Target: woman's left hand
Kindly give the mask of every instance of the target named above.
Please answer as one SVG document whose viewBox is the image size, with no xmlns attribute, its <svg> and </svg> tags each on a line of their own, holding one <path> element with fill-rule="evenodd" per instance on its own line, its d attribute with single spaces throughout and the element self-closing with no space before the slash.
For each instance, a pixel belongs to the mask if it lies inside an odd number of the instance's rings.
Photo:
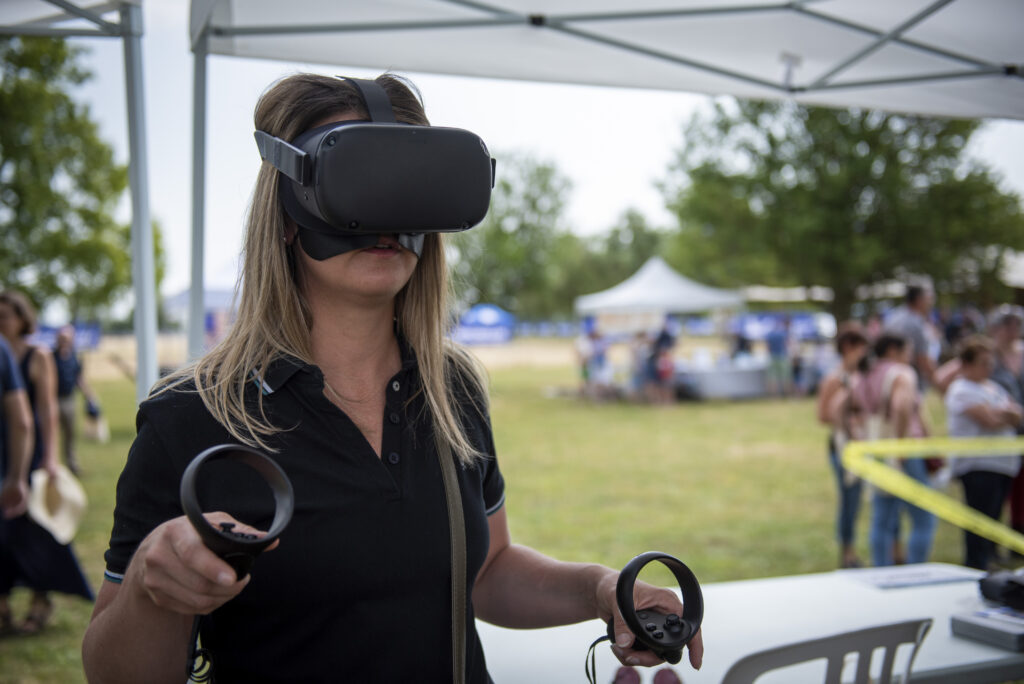
<svg viewBox="0 0 1024 684">
<path fill-rule="evenodd" d="M 617 573 L 609 573 L 598 583 L 597 602 L 600 618 L 606 622 L 613 621 L 613 631 L 616 640 L 610 648 L 623 665 L 654 666 L 665 662 L 650 650 L 636 651 L 632 647 L 636 638 L 626 624 L 618 608 L 616 596 L 616 585 L 618 577 Z M 683 605 L 676 593 L 668 589 L 656 587 L 647 583 L 637 582 L 635 586 L 634 597 L 637 609 L 652 608 L 664 613 L 683 614 Z M 689 661 L 694 669 L 700 669 L 702 663 L 703 651 L 702 633 L 699 631 L 686 646 Z"/>
</svg>

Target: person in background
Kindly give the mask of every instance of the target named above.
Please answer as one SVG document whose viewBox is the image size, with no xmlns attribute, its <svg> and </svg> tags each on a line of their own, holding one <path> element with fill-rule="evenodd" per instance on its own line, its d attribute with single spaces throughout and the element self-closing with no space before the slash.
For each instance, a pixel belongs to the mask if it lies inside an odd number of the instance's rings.
<svg viewBox="0 0 1024 684">
<path fill-rule="evenodd" d="M 945 397 L 948 431 L 951 437 L 977 437 L 1014 436 L 1023 416 L 1021 405 L 1013 401 L 1009 392 L 989 378 L 995 366 L 994 347 L 990 339 L 982 336 L 973 336 L 964 340 L 959 356 L 961 368 L 959 376 L 950 385 Z M 1013 479 L 1020 471 L 1021 459 L 1019 453 L 1001 456 L 959 457 L 952 460 L 952 472 L 962 483 L 966 505 L 994 519 L 999 520 Z M 994 542 L 965 530 L 965 566 L 988 571 L 994 550 Z"/>
<path fill-rule="evenodd" d="M 918 388 L 922 391 L 932 383 L 938 355 L 939 338 L 929 321 L 929 317 L 934 301 L 934 295 L 931 288 L 923 285 L 912 285 L 907 287 L 904 304 L 890 312 L 884 321 L 883 333 L 889 333 L 904 338 L 909 346 L 909 362 L 917 374 Z"/>
<path fill-rule="evenodd" d="M 646 398 L 645 390 L 647 375 L 647 360 L 650 354 L 652 343 L 647 331 L 638 331 L 630 341 L 630 398 L 635 401 L 641 401 Z"/>
<path fill-rule="evenodd" d="M 777 322 L 765 337 L 765 343 L 769 356 L 768 378 L 769 382 L 769 393 L 786 397 L 792 395 L 793 381 L 793 369 L 791 355 L 790 321 L 788 317 L 784 317 L 781 322 Z"/>
<path fill-rule="evenodd" d="M 58 409 L 61 438 L 61 452 L 68 469 L 76 475 L 80 475 L 75 446 L 76 432 L 76 410 L 75 391 L 80 390 L 85 398 L 88 415 L 94 419 L 100 416 L 100 406 L 97 398 L 85 378 L 80 358 L 74 346 L 75 331 L 73 326 L 68 325 L 61 328 L 58 332 L 53 353 L 56 368 Z"/>
<path fill-rule="evenodd" d="M 1024 320 L 1024 309 L 1018 306 L 1002 305 L 989 314 L 989 332 L 994 344 L 994 365 L 990 378 L 1004 389 L 1016 404 L 1024 406 L 1024 341 L 1021 337 Z M 1010 521 L 1011 527 L 1017 531 L 1024 533 L 1024 471 L 1019 471 L 1012 481 L 1009 495 Z M 1024 419 L 1015 426 L 1016 435 L 1024 435 Z"/>
<path fill-rule="evenodd" d="M 8 536 L 9 526 L 6 521 L 25 515 L 27 509 L 28 483 L 33 444 L 33 427 L 30 407 L 23 380 L 16 360 L 4 338 L 0 335 L 0 396 L 2 403 L 0 414 L 0 637 L 17 633 L 8 596 L 13 582 L 4 569 L 14 567 L 12 543 Z"/>
<path fill-rule="evenodd" d="M 5 522 L 5 540 L 9 545 L 0 568 L 0 596 L 7 596 L 17 583 L 32 589 L 33 594 L 28 614 L 19 627 L 20 633 L 33 634 L 43 631 L 52 616 L 53 604 L 48 592 L 55 591 L 92 600 L 93 595 L 70 545 L 62 545 L 46 530 L 38 525 L 26 514 Z M 51 478 L 56 475 L 58 465 L 57 448 L 57 413 L 56 374 L 52 354 L 48 348 L 30 344 L 28 338 L 36 329 L 35 311 L 27 297 L 18 292 L 8 290 L 0 293 L 0 334 L 7 340 L 16 359 L 25 382 L 34 422 L 34 445 L 30 470 L 45 469 Z"/>
<path fill-rule="evenodd" d="M 837 521 L 837 536 L 840 546 L 840 567 L 846 568 L 861 566 L 855 547 L 855 528 L 862 496 L 862 483 L 860 479 L 843 468 L 840 460 L 842 451 L 851 434 L 862 427 L 857 404 L 851 401 L 851 395 L 863 378 L 862 365 L 868 350 L 868 343 L 858 323 L 850 322 L 841 326 L 834 342 L 840 358 L 839 366 L 825 376 L 818 391 L 817 413 L 819 422 L 831 427 L 828 443 L 829 460 L 836 478 L 838 494 Z"/>
<path fill-rule="evenodd" d="M 921 399 L 915 372 L 909 365 L 907 343 L 901 336 L 884 333 L 876 340 L 874 348 L 875 359 L 864 378 L 853 391 L 853 398 L 864 415 L 863 428 L 853 430 L 856 439 L 917 438 L 928 436 L 921 414 Z M 905 510 L 911 520 L 911 530 L 907 544 L 906 561 L 910 563 L 926 562 L 930 553 L 936 525 L 935 515 L 877 489 L 873 497 L 870 539 L 872 561 L 875 566 L 891 566 L 899 560 L 896 555 L 901 513 Z M 929 474 L 923 459 L 903 459 L 898 462 L 906 474 L 921 483 L 928 484 Z"/>
</svg>

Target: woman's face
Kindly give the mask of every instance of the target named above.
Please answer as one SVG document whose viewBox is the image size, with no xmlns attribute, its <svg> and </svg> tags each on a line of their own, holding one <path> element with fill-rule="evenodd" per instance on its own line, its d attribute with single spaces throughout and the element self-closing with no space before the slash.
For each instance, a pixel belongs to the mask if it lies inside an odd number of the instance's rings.
<svg viewBox="0 0 1024 684">
<path fill-rule="evenodd" d="M 992 354 L 987 352 L 982 352 L 976 356 L 973 362 L 968 364 L 963 364 L 962 371 L 963 375 L 970 380 L 977 382 L 983 381 L 989 377 L 994 367 L 994 358 Z"/>
<path fill-rule="evenodd" d="M 348 301 L 359 306 L 389 304 L 410 279 L 419 258 L 411 251 L 402 247 L 395 235 L 381 234 L 374 246 L 343 253 L 321 261 L 309 257 L 298 244 L 295 248 L 298 256 L 303 287 L 312 302 L 323 296 L 328 301 Z M 314 123 L 311 128 L 342 121 L 359 120 L 359 116 L 353 113 L 330 116 Z M 301 236 L 291 226 L 285 239 L 301 241 Z"/>
<path fill-rule="evenodd" d="M 23 323 L 14 310 L 13 306 L 5 302 L 0 302 L 0 334 L 9 341 L 19 338 Z"/>
<path fill-rule="evenodd" d="M 867 352 L 868 348 L 866 343 L 855 342 L 845 345 L 842 356 L 846 365 L 851 366 L 858 364 L 863 359 Z"/>
</svg>

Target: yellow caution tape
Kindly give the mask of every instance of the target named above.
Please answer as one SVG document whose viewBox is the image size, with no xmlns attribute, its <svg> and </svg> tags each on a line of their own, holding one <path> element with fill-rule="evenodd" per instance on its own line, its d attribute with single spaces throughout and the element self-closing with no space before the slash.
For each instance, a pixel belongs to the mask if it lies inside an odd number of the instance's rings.
<svg viewBox="0 0 1024 684">
<path fill-rule="evenodd" d="M 965 458 L 998 455 L 1024 454 L 1024 438 L 985 438 L 951 438 L 895 439 L 849 442 L 843 450 L 842 463 L 846 469 L 881 489 L 937 516 L 958 527 L 991 540 L 1018 553 L 1024 554 L 1024 535 L 984 515 L 934 488 L 921 484 L 898 469 L 888 465 L 880 459 L 889 458 L 909 459 L 939 456 Z"/>
</svg>

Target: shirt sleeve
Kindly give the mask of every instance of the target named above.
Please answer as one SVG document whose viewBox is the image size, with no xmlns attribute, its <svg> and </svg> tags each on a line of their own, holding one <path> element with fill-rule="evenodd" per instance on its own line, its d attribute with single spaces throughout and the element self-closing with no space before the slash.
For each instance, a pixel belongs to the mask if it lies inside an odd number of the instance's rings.
<svg viewBox="0 0 1024 684">
<path fill-rule="evenodd" d="M 25 385 L 16 361 L 8 346 L 5 344 L 0 347 L 0 386 L 4 394 L 14 391 L 25 389 Z"/>
<path fill-rule="evenodd" d="M 155 527 L 168 520 L 182 515 L 178 488 L 181 472 L 167 453 L 154 425 L 145 419 L 145 412 L 140 412 L 138 434 L 129 452 L 126 464 L 117 483 L 113 526 L 109 547 L 105 554 L 106 567 L 105 578 L 111 581 L 120 582 L 133 555 L 141 542 Z"/>
</svg>

